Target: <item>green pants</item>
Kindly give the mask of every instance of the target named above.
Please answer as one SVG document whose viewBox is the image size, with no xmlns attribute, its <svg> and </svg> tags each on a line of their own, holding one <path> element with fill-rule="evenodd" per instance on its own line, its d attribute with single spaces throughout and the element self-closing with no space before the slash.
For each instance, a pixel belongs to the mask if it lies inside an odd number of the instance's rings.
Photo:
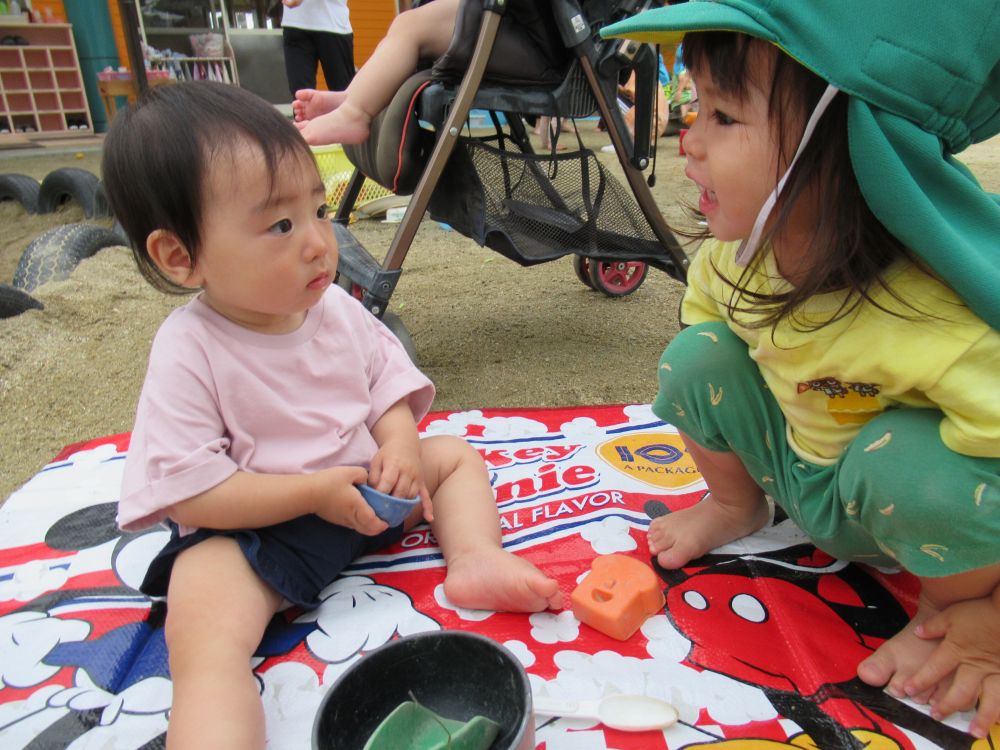
<svg viewBox="0 0 1000 750">
<path fill-rule="evenodd" d="M 691 440 L 709 451 L 734 452 L 763 491 L 774 499 L 819 548 L 836 557 L 879 565 L 899 565 L 922 578 L 956 574 L 1000 562 L 1000 458 L 977 458 L 956 453 L 944 445 L 938 432 L 942 413 L 931 409 L 890 409 L 868 422 L 833 465 L 821 466 L 801 460 L 786 440 L 786 420 L 743 342 L 722 323 L 704 323 L 684 329 L 665 350 L 659 368 L 660 389 L 652 408 L 658 417 L 674 425 Z"/>
</svg>

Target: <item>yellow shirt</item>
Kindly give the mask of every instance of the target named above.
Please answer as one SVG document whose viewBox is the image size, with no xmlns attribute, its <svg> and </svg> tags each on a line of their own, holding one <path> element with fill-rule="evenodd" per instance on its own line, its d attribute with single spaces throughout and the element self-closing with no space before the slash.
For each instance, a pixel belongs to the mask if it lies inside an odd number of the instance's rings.
<svg viewBox="0 0 1000 750">
<path fill-rule="evenodd" d="M 681 316 L 685 324 L 722 320 L 744 341 L 787 420 L 789 444 L 802 459 L 819 464 L 832 464 L 866 421 L 885 410 L 900 406 L 939 409 L 943 414 L 940 430 L 943 442 L 954 451 L 971 456 L 1000 457 L 1000 334 L 972 313 L 949 287 L 907 262 L 891 267 L 886 278 L 894 292 L 917 309 L 908 308 L 880 286 L 870 292 L 879 305 L 912 318 L 894 317 L 867 301 L 846 317 L 814 331 L 799 332 L 787 318 L 773 328 L 748 328 L 745 324 L 763 316 L 738 311 L 734 319 L 725 308 L 733 287 L 718 275 L 737 283 L 744 271 L 733 263 L 737 244 L 706 239 L 690 267 Z M 786 291 L 791 287 L 780 275 L 770 252 L 742 283 L 751 290 L 763 293 Z M 838 292 L 813 296 L 806 305 L 801 319 L 814 322 L 828 319 L 846 295 Z"/>
</svg>

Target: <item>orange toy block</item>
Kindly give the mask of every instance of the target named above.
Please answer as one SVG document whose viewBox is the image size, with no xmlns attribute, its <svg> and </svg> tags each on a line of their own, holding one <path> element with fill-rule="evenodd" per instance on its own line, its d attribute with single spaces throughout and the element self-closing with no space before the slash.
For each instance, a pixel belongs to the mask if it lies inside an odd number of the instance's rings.
<svg viewBox="0 0 1000 750">
<path fill-rule="evenodd" d="M 590 573 L 571 594 L 571 608 L 578 620 L 611 637 L 621 640 L 629 639 L 648 617 L 663 609 L 665 601 L 658 577 L 651 567 L 634 558 L 617 554 L 598 556 L 592 564 Z"/>
</svg>

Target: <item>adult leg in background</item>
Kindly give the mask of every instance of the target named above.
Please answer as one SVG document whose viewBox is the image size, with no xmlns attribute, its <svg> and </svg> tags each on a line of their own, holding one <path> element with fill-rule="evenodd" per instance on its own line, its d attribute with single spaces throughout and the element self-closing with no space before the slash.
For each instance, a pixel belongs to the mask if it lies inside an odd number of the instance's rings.
<svg viewBox="0 0 1000 750">
<path fill-rule="evenodd" d="M 282 32 L 283 47 L 286 75 L 290 91 L 293 97 L 298 89 L 315 89 L 317 80 L 317 67 L 319 56 L 311 32 L 301 29 L 290 27 L 283 27 Z"/>
</svg>

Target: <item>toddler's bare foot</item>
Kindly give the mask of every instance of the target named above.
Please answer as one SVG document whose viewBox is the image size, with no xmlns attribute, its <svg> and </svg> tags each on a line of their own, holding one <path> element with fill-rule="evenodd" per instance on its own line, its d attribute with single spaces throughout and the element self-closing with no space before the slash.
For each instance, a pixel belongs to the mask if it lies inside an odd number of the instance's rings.
<svg viewBox="0 0 1000 750">
<path fill-rule="evenodd" d="M 770 516 L 767 504 L 763 499 L 747 506 L 725 505 L 716 501 L 711 494 L 706 494 L 695 506 L 653 519 L 648 530 L 649 553 L 656 555 L 658 563 L 664 568 L 675 569 L 721 545 L 753 533 L 763 527 Z"/>
<path fill-rule="evenodd" d="M 368 138 L 369 132 L 370 118 L 361 110 L 346 103 L 331 112 L 311 120 L 295 123 L 309 145 L 350 144 L 362 143 Z"/>
<path fill-rule="evenodd" d="M 538 612 L 550 608 L 557 609 L 562 606 L 563 598 L 557 581 L 546 576 L 530 562 L 498 547 L 494 547 L 473 553 L 452 557 L 448 562 L 448 570 L 444 586 L 447 597 L 455 605 L 471 609 L 520 612 Z"/>
<path fill-rule="evenodd" d="M 898 698 L 907 697 L 905 686 L 907 682 L 927 661 L 940 641 L 921 639 L 914 633 L 916 627 L 933 613 L 921 603 L 916 614 L 903 629 L 880 646 L 874 653 L 859 664 L 857 672 L 862 681 L 875 687 L 885 686 L 889 693 Z M 919 695 L 909 696 L 918 702 L 927 703 L 932 693 L 925 692 Z"/>
<path fill-rule="evenodd" d="M 334 110 L 340 106 L 346 98 L 346 91 L 321 91 L 313 89 L 301 89 L 296 91 L 292 106 L 293 115 L 296 122 L 303 122 L 314 119 Z"/>
</svg>

